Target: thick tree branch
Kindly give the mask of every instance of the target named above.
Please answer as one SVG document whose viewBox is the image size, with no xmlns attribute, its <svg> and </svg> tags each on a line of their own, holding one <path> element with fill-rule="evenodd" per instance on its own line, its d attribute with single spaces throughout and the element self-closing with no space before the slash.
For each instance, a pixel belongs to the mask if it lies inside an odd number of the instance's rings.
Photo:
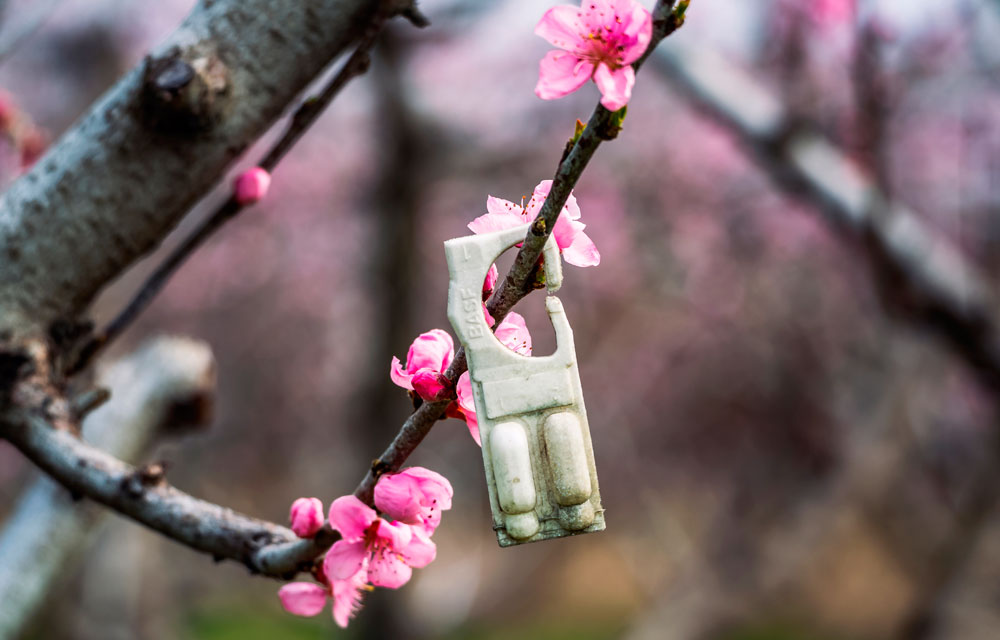
<svg viewBox="0 0 1000 640">
<path fill-rule="evenodd" d="M 125 331 L 149 305 L 177 270 L 207 239 L 227 222 L 235 217 L 249 205 L 238 201 L 234 195 L 230 195 L 173 250 L 145 281 L 133 298 L 106 327 L 98 332 L 80 349 L 80 353 L 70 367 L 68 373 L 72 374 L 80 371 L 101 351 Z M 385 24 L 398 13 L 404 13 L 416 24 L 423 26 L 429 23 L 412 7 L 402 9 L 397 2 L 381 2 L 378 10 L 367 27 L 355 50 L 338 72 L 319 93 L 304 100 L 293 115 L 285 132 L 262 157 L 256 165 L 271 173 L 284 157 L 318 119 L 333 100 L 350 80 L 366 72 L 370 63 L 370 52 Z"/>
<path fill-rule="evenodd" d="M 129 460 L 138 458 L 157 437 L 201 426 L 207 421 L 215 387 L 215 366 L 211 351 L 206 344 L 179 338 L 158 338 L 99 374 L 97 382 L 113 390 L 113 399 L 89 415 L 83 426 L 84 437 L 119 458 Z M 25 491 L 0 533 L 0 614 L 0 638 L 16 638 L 43 603 L 53 585 L 65 576 L 93 532 L 111 514 L 108 510 L 89 502 L 72 501 L 68 492 L 49 478 L 41 478 Z"/>
<path fill-rule="evenodd" d="M 78 440 L 72 433 L 54 426 L 66 420 L 15 406 L 7 410 L 0 423 L 0 437 L 4 437 L 70 491 L 95 500 L 191 548 L 224 559 L 240 561 L 254 572 L 278 578 L 289 578 L 312 567 L 317 557 L 338 539 L 338 534 L 325 525 L 313 540 L 298 540 L 289 529 L 192 497 L 166 484 L 162 477 L 150 477 L 131 466 Z M 533 290 L 534 272 L 549 234 L 570 193 L 601 141 L 613 139 L 619 131 L 621 114 L 614 114 L 598 105 L 587 126 L 560 163 L 548 197 L 518 253 L 513 266 L 488 303 L 489 312 L 500 321 L 515 304 Z M 371 505 L 374 485 L 380 475 L 399 469 L 451 403 L 446 400 L 422 405 L 405 422 L 399 433 L 380 458 L 376 460 L 354 494 Z M 657 20 L 650 49 L 680 25 L 681 20 Z M 466 369 L 464 350 L 460 349 L 445 375 L 454 382 Z M 659 0 L 653 15 L 666 15 L 674 5 L 673 0 Z M 0 307 L 5 304 L 0 286 Z"/>
<path fill-rule="evenodd" d="M 291 101 L 367 27 L 379 4 L 371 0 L 206 0 L 199 3 L 182 25 L 141 65 L 123 78 L 21 178 L 0 197 L 0 335 L 41 335 L 55 320 L 75 318 L 107 283 L 156 246 L 192 205 L 222 177 L 229 164 L 273 123 Z"/>
<path fill-rule="evenodd" d="M 268 573 L 268 568 L 259 566 L 254 553 L 267 544 L 295 540 L 294 534 L 287 528 L 240 514 L 218 505 L 194 498 L 166 484 L 160 473 L 147 473 L 81 441 L 77 436 L 67 431 L 54 428 L 45 418 L 23 411 L 9 411 L 1 433 L 33 462 L 75 495 L 89 498 L 138 521 L 195 550 L 210 554 L 218 559 L 233 559 L 243 562 L 253 571 Z"/>
</svg>

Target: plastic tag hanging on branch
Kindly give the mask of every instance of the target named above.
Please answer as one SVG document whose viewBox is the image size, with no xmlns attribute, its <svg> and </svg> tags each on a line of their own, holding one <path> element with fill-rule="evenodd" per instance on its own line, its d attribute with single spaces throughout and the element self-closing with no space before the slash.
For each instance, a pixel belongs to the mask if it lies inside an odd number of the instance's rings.
<svg viewBox="0 0 1000 640">
<path fill-rule="evenodd" d="M 530 223 L 510 229 L 449 240 L 444 244 L 450 273 L 448 316 L 465 349 L 478 420 L 491 507 L 499 544 L 504 547 L 546 539 L 604 530 L 605 524 L 588 422 L 582 392 L 572 331 L 560 300 L 548 294 L 545 307 L 555 330 L 557 348 L 550 357 L 526 357 L 509 349 L 496 339 L 485 319 L 481 303 L 483 283 L 490 265 L 506 250 L 525 239 Z M 561 260 L 555 238 L 550 236 L 544 248 L 545 281 L 549 294 L 559 289 L 562 277 Z"/>
</svg>

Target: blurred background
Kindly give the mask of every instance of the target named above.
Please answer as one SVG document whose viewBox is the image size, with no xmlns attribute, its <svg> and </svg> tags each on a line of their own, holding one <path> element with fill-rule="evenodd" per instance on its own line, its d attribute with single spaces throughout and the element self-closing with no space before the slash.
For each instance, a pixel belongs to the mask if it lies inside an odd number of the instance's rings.
<svg viewBox="0 0 1000 640">
<path fill-rule="evenodd" d="M 442 472 L 455 486 L 455 503 L 435 535 L 439 558 L 397 593 L 378 589 L 346 632 L 325 615 L 306 621 L 282 612 L 275 583 L 207 558 L 119 518 L 108 519 L 88 551 L 63 567 L 26 639 L 472 638 L 794 640 L 1000 637 L 1000 528 L 994 506 L 1000 489 L 995 396 L 944 343 L 887 308 L 861 246 L 822 216 L 823 202 L 776 179 L 787 160 L 751 149 L 721 112 L 757 92 L 779 105 L 787 121 L 823 137 L 874 188 L 905 207 L 985 273 L 997 270 L 1000 221 L 1000 2 L 985 0 L 694 0 L 685 25 L 639 75 L 622 135 L 599 150 L 576 189 L 587 231 L 603 255 L 600 267 L 568 267 L 561 296 L 573 324 L 608 525 L 603 533 L 500 550 L 493 535 L 480 452 L 459 420 L 440 422 L 409 462 Z M 447 278 L 442 243 L 484 212 L 487 194 L 517 201 L 552 174 L 576 119 L 586 120 L 600 96 L 592 84 L 557 102 L 534 97 L 538 61 L 550 46 L 531 32 L 549 2 L 429 0 L 420 4 L 434 25 L 421 31 L 396 23 L 382 39 L 372 71 L 349 87 L 276 171 L 270 197 L 229 224 L 189 261 L 105 361 L 127 353 L 152 334 L 186 334 L 211 343 L 219 367 L 214 423 L 198 434 L 163 442 L 148 458 L 169 461 L 171 482 L 186 492 L 282 523 L 294 497 L 316 496 L 328 502 L 351 491 L 412 409 L 407 395 L 388 380 L 389 363 L 422 331 L 444 327 Z M 26 34 L 0 61 L 0 84 L 18 111 L 19 132 L 4 141 L 3 179 L 14 180 L 31 140 L 56 139 L 106 89 L 181 22 L 194 0 L 10 0 L 3 11 L 0 44 Z M 0 522 L 16 509 L 18 495 L 38 474 L 0 441 Z M 158 259 L 156 254 L 123 276 L 92 310 L 99 325 L 114 316 Z M 692 100 L 683 66 L 699 53 L 714 57 L 696 73 L 732 91 L 729 105 Z M 552 352 L 554 339 L 539 293 L 521 303 L 539 355 Z M 229 188 L 223 184 L 164 243 L 171 247 Z M 233 172 L 253 162 L 280 125 Z"/>
</svg>

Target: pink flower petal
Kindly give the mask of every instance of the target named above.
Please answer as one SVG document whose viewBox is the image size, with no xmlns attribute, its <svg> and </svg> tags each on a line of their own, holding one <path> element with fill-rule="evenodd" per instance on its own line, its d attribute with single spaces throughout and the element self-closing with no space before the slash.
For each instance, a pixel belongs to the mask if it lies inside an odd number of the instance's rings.
<svg viewBox="0 0 1000 640">
<path fill-rule="evenodd" d="M 311 538 L 319 531 L 323 524 L 323 504 L 318 498 L 300 498 L 293 502 L 290 511 L 291 528 L 296 535 L 301 538 Z"/>
<path fill-rule="evenodd" d="M 393 589 L 401 587 L 408 582 L 412 575 L 412 569 L 393 550 L 385 549 L 380 549 L 373 556 L 368 569 L 368 580 L 374 585 Z"/>
<path fill-rule="evenodd" d="M 631 92 L 635 79 L 634 69 L 629 65 L 612 71 L 606 64 L 600 63 L 594 73 L 594 79 L 602 95 L 601 104 L 606 108 L 612 111 L 616 111 L 626 106 L 631 96 Z"/>
<path fill-rule="evenodd" d="M 585 227 L 584 223 L 571 219 L 564 214 L 559 216 L 553 229 L 553 236 L 555 237 L 557 245 L 561 251 L 570 246 L 571 246 L 576 237 Z"/>
<path fill-rule="evenodd" d="M 489 327 L 493 327 L 495 323 L 495 319 L 489 312 L 487 306 L 483 302 L 482 307 L 485 321 Z"/>
<path fill-rule="evenodd" d="M 367 568 L 363 567 L 360 571 L 349 579 L 332 581 L 331 588 L 334 600 L 333 609 L 333 616 L 336 624 L 342 628 L 346 628 L 350 619 L 356 614 L 361 607 L 361 600 L 367 584 Z"/>
<path fill-rule="evenodd" d="M 483 291 L 484 296 L 488 296 L 494 289 L 499 278 L 498 268 L 494 262 L 490 268 L 484 280 Z"/>
<path fill-rule="evenodd" d="M 379 479 L 375 489 L 375 498 L 376 506 L 389 517 L 404 523 L 413 525 L 413 535 L 417 535 L 418 529 L 431 534 L 440 524 L 442 511 L 450 509 L 452 505 L 453 489 L 449 481 L 438 473 L 421 467 L 412 467 L 395 474 L 388 474 Z"/>
<path fill-rule="evenodd" d="M 454 491 L 450 482 L 441 474 L 422 467 L 409 467 L 396 475 L 404 475 L 416 482 L 424 500 L 433 502 L 442 509 L 446 510 L 451 508 Z"/>
<path fill-rule="evenodd" d="M 564 249 L 562 255 L 566 262 L 575 266 L 582 267 L 597 266 L 600 262 L 600 254 L 592 240 L 585 233 L 581 232 L 575 236 L 572 244 Z"/>
<path fill-rule="evenodd" d="M 509 229 L 524 224 L 525 220 L 521 219 L 520 208 L 518 208 L 518 213 L 509 212 L 501 213 L 488 213 L 476 218 L 467 225 L 470 230 L 477 234 L 488 233 L 496 231 Z"/>
<path fill-rule="evenodd" d="M 395 384 L 405 389 L 412 390 L 412 374 L 408 374 L 403 367 L 398 357 L 393 357 L 390 370 L 390 378 Z"/>
<path fill-rule="evenodd" d="M 430 564 L 436 557 L 436 546 L 424 531 L 415 528 L 413 537 L 410 543 L 406 548 L 401 551 L 402 558 L 410 567 L 417 568 L 423 568 Z"/>
<path fill-rule="evenodd" d="M 319 614 L 325 605 L 328 594 L 325 588 L 317 584 L 301 582 L 293 582 L 280 587 L 278 594 L 284 609 L 289 613 L 300 616 L 311 617 Z"/>
<path fill-rule="evenodd" d="M 552 45 L 574 53 L 582 53 L 587 50 L 586 29 L 580 18 L 581 13 L 578 7 L 562 5 L 551 8 L 544 14 L 535 28 L 534 33 L 548 41 Z"/>
<path fill-rule="evenodd" d="M 410 543 L 413 533 L 412 527 L 407 524 L 399 522 L 390 522 L 382 519 L 376 534 L 376 540 L 375 545 L 379 546 L 383 546 L 397 551 L 405 547 Z"/>
<path fill-rule="evenodd" d="M 528 222 L 534 220 L 548 196 L 551 189 L 552 179 L 542 180 L 534 189 L 532 196 L 525 208 L 526 217 Z M 567 199 L 563 210 L 560 214 L 560 218 L 567 217 L 571 220 L 578 220 L 581 216 L 581 212 L 576 198 L 571 192 Z"/>
<path fill-rule="evenodd" d="M 522 207 L 514 202 L 492 196 L 487 196 L 487 212 L 494 215 L 501 216 L 507 216 L 511 215 L 522 216 Z"/>
<path fill-rule="evenodd" d="M 428 368 L 424 368 L 416 372 L 412 378 L 411 382 L 414 390 L 421 398 L 427 401 L 435 401 L 441 398 L 448 388 L 447 381 L 439 372 Z"/>
<path fill-rule="evenodd" d="M 464 416 L 471 435 L 477 445 L 481 446 L 480 437 L 476 412 L 471 384 L 471 379 L 469 373 L 465 372 L 460 377 L 456 385 L 457 401 L 460 410 Z"/>
<path fill-rule="evenodd" d="M 346 540 L 356 540 L 364 537 L 366 530 L 377 517 L 376 512 L 353 495 L 339 497 L 330 505 L 329 520 L 332 527 L 341 533 L 342 537 Z"/>
<path fill-rule="evenodd" d="M 454 344 L 450 335 L 445 331 L 438 329 L 434 329 L 418 336 L 412 344 L 408 353 L 406 371 L 411 374 L 423 368 L 429 368 L 436 371 L 444 371 L 454 357 Z"/>
<path fill-rule="evenodd" d="M 535 93 L 540 99 L 550 100 L 560 98 L 580 88 L 591 76 L 595 72 L 593 63 L 577 58 L 574 54 L 563 51 L 554 50 L 547 53 L 540 62 L 539 69 L 539 79 L 535 88 Z"/>
<path fill-rule="evenodd" d="M 474 410 L 465 413 L 466 423 L 472 438 L 477 445 L 481 447 L 481 438 L 478 426 L 478 420 L 477 415 Z"/>
<path fill-rule="evenodd" d="M 365 541 L 361 540 L 352 541 L 340 540 L 329 549 L 324 559 L 323 568 L 325 574 L 329 580 L 343 580 L 349 578 L 358 572 L 361 568 L 368 552 Z"/>
<path fill-rule="evenodd" d="M 624 11 L 622 37 L 619 43 L 625 47 L 620 53 L 622 65 L 630 65 L 638 59 L 646 50 L 651 40 L 652 30 L 652 16 L 644 7 L 630 0 L 631 8 Z"/>
<path fill-rule="evenodd" d="M 584 0 L 580 9 L 580 20 L 582 25 L 585 30 L 584 35 L 603 33 L 605 25 L 615 25 L 614 19 L 621 16 L 615 14 L 619 3 L 609 0 Z"/>
<path fill-rule="evenodd" d="M 391 518 L 409 524 L 419 524 L 422 508 L 418 483 L 408 476 L 399 473 L 383 475 L 376 484 L 374 491 L 374 498 L 377 508 Z"/>
<path fill-rule="evenodd" d="M 532 341 L 523 316 L 515 312 L 510 312 L 497 329 L 495 334 L 498 340 L 510 349 L 524 356 L 530 356 L 532 352 Z"/>
</svg>

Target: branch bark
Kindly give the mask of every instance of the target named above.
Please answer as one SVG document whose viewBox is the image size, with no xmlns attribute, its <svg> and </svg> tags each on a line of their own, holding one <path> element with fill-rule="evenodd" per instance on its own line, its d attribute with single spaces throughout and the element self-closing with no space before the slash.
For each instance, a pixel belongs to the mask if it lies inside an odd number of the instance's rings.
<svg viewBox="0 0 1000 640">
<path fill-rule="evenodd" d="M 139 457 L 156 437 L 200 425 L 207 419 L 207 412 L 199 409 L 209 406 L 215 387 L 215 366 L 210 348 L 202 343 L 179 338 L 158 338 L 99 374 L 98 381 L 113 391 L 112 400 L 91 414 L 84 423 L 83 433 L 92 443 L 127 461 Z M 48 478 L 41 478 L 27 489 L 0 533 L 0 613 L 0 638 L 17 638 L 39 608 L 56 581 L 65 575 L 67 567 L 84 548 L 90 535 L 111 513 L 107 510 L 88 502 L 72 502 L 66 490 Z"/>
<path fill-rule="evenodd" d="M 0 336 L 41 335 L 55 320 L 75 318 L 91 301 L 97 292 L 136 260 L 153 249 L 194 203 L 220 179 L 229 164 L 273 123 L 291 101 L 364 30 L 379 4 L 370 0 L 203 0 L 165 43 L 116 85 L 23 176 L 0 197 Z"/>
<path fill-rule="evenodd" d="M 82 347 L 76 361 L 67 369 L 70 375 L 79 372 L 102 350 L 123 333 L 148 306 L 168 282 L 177 269 L 210 237 L 227 222 L 251 205 L 239 202 L 235 194 L 231 194 L 174 249 L 144 282 L 135 296 L 104 329 L 98 332 Z M 357 47 L 338 72 L 317 94 L 303 101 L 292 116 L 285 132 L 263 156 L 257 166 L 271 173 L 292 148 L 318 119 L 341 90 L 354 78 L 366 72 L 370 64 L 370 51 L 386 23 L 398 12 L 405 14 L 416 26 L 425 27 L 430 23 L 411 6 L 401 11 L 390 2 L 382 2 L 359 41 Z"/>
</svg>

